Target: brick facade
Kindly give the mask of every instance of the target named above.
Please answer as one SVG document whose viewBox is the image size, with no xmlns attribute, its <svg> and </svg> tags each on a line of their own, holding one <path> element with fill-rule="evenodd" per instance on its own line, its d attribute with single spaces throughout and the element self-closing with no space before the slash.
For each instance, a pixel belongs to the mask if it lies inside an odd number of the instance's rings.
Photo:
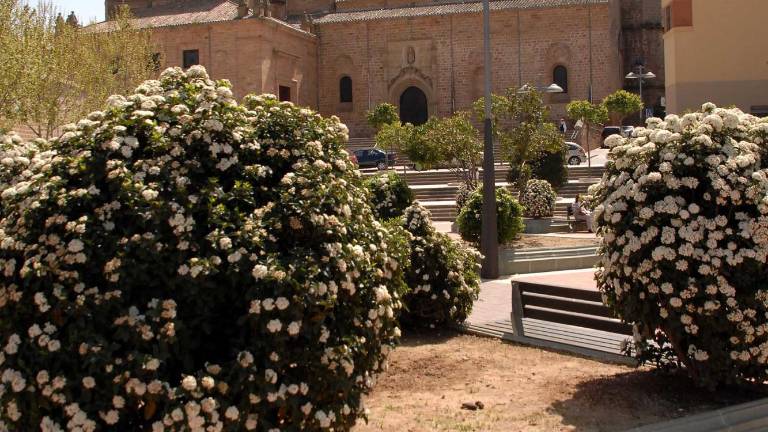
<svg viewBox="0 0 768 432">
<path fill-rule="evenodd" d="M 120 3 L 128 3 L 139 17 L 148 17 L 164 65 L 181 65 L 183 50 L 199 49 L 200 61 L 216 77 L 230 77 L 238 95 L 253 92 L 278 92 L 278 86 L 291 85 L 294 102 L 315 108 L 325 115 L 337 114 L 348 126 L 352 136 L 370 136 L 372 131 L 365 122 L 365 112 L 382 101 L 399 105 L 402 93 L 410 87 L 418 87 L 426 96 L 429 115 L 445 116 L 470 107 L 483 93 L 482 21 L 479 3 L 457 3 L 416 0 L 298 0 L 272 3 L 292 25 L 277 19 L 253 16 L 225 19 L 221 17 L 234 11 L 240 1 L 210 0 L 105 0 L 108 8 Z M 661 71 L 662 55 L 653 41 L 650 48 L 644 44 L 656 35 L 646 30 L 649 15 L 660 22 L 659 2 L 639 0 L 499 0 L 491 3 L 492 73 L 494 93 L 527 83 L 542 86 L 552 83 L 555 66 L 567 68 L 567 93 L 546 96 L 555 117 L 564 116 L 565 106 L 570 100 L 592 98 L 597 101 L 624 85 L 623 76 L 635 58 L 644 58 L 649 67 Z M 152 16 L 163 8 L 195 13 L 196 24 L 161 26 L 163 20 Z M 352 80 L 352 102 L 340 101 L 340 80 L 346 76 Z M 215 22 L 199 23 L 206 4 L 216 3 Z M 175 24 L 179 15 L 166 17 Z M 305 19 L 312 15 L 311 26 Z"/>
</svg>

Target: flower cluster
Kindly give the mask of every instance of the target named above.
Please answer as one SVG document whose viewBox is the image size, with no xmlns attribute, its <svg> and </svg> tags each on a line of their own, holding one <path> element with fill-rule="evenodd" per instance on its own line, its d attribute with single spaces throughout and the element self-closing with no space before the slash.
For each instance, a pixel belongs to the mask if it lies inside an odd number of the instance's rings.
<svg viewBox="0 0 768 432">
<path fill-rule="evenodd" d="M 432 223 L 429 211 L 417 202 L 405 210 L 402 226 L 410 235 L 410 257 L 409 264 L 405 271 L 406 279 L 411 290 L 402 298 L 405 306 L 401 321 L 406 325 L 435 327 L 461 323 L 465 321 L 472 309 L 474 301 L 478 298 L 480 286 L 479 270 L 480 266 L 480 256 L 478 252 L 452 239 L 447 235 L 436 231 Z"/>
<path fill-rule="evenodd" d="M 387 219 L 402 216 L 403 212 L 413 201 L 413 193 L 404 179 L 394 172 L 389 172 L 391 173 L 374 176 L 366 180 L 365 184 L 370 194 L 370 204 L 376 216 L 380 219 Z"/>
<path fill-rule="evenodd" d="M 520 196 L 520 203 L 524 209 L 524 216 L 531 218 L 551 217 L 554 211 L 556 200 L 556 194 L 549 182 L 545 180 L 531 179 L 526 184 L 525 188 Z"/>
<path fill-rule="evenodd" d="M 204 431 L 348 430 L 366 412 L 361 399 L 387 364 L 385 359 L 400 335 L 396 321 L 405 287 L 400 263 L 408 257 L 389 245 L 393 235 L 375 219 L 344 148 L 348 130 L 335 118 L 327 119 L 269 95 L 247 97 L 242 105 L 234 101 L 228 81 L 211 81 L 202 67 L 193 67 L 185 72 L 178 68 L 166 70 L 157 81 L 144 82 L 132 96 L 111 96 L 106 109 L 65 128 L 62 137 L 50 143 L 24 143 L 15 135 L 0 136 L 0 384 L 0 430 L 87 431 L 101 430 Z"/>
<path fill-rule="evenodd" d="M 658 330 L 663 331 L 678 357 L 702 383 L 709 384 L 754 378 L 759 382 L 768 379 L 768 287 L 764 277 L 768 247 L 768 119 L 760 119 L 735 109 L 723 109 L 707 103 L 700 112 L 649 119 L 646 128 L 637 129 L 626 139 L 616 135 L 609 137 L 610 156 L 605 175 L 595 193 L 596 208 L 593 214 L 603 240 L 597 281 L 606 301 L 624 320 L 637 326 L 640 345 Z"/>
<path fill-rule="evenodd" d="M 501 245 L 510 242 L 518 236 L 524 229 L 522 216 L 523 208 L 508 189 L 501 187 L 496 189 L 496 199 L 498 240 Z M 482 216 L 482 205 L 483 199 L 481 186 L 473 192 L 460 212 L 456 221 L 460 235 L 464 240 L 472 243 L 479 244 L 480 240 Z"/>
</svg>

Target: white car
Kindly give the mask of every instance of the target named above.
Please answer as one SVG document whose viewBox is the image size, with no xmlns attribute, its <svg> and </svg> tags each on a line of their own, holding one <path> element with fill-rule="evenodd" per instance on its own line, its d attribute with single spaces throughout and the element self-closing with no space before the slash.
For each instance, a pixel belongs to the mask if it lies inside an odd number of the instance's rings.
<svg viewBox="0 0 768 432">
<path fill-rule="evenodd" d="M 568 165 L 579 165 L 587 161 L 587 157 L 585 152 L 583 148 L 579 145 L 575 143 L 571 142 L 566 142 L 567 151 L 566 158 Z"/>
</svg>

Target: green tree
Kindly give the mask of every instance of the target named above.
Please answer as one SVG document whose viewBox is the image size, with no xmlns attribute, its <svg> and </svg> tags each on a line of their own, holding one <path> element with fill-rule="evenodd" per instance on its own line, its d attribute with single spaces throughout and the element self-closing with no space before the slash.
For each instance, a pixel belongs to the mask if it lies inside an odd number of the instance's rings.
<svg viewBox="0 0 768 432">
<path fill-rule="evenodd" d="M 437 148 L 439 152 L 439 162 L 449 163 L 458 179 L 472 188 L 476 187 L 479 167 L 482 161 L 482 144 L 480 140 L 478 130 L 472 125 L 469 113 L 461 112 L 452 116 L 443 118 L 433 118 L 428 127 L 423 128 L 423 139 L 430 141 L 429 145 Z"/>
<path fill-rule="evenodd" d="M 0 71 L 0 118 L 9 125 L 26 125 L 38 136 L 48 138 L 64 124 L 73 122 L 99 107 L 109 95 L 129 92 L 138 84 L 156 73 L 149 31 L 134 28 L 128 7 L 121 8 L 104 31 L 96 31 L 88 27 L 84 28 L 63 22 L 51 2 L 43 2 L 33 9 L 20 0 L 0 0 L 0 50 L 3 54 L 4 64 Z"/>
<path fill-rule="evenodd" d="M 591 158 L 589 157 L 590 147 L 589 135 L 591 126 L 603 124 L 608 121 L 608 111 L 605 104 L 594 104 L 587 100 L 576 100 L 569 103 L 566 108 L 569 117 L 576 120 L 580 120 L 583 124 L 583 129 L 585 132 L 585 139 L 588 155 L 587 159 L 589 167 L 591 165 Z"/>
<path fill-rule="evenodd" d="M 415 127 L 409 123 L 403 124 L 396 120 L 395 122 L 382 124 L 375 137 L 375 143 L 376 147 L 390 151 L 394 151 L 399 152 L 404 151 L 409 147 L 409 143 L 415 138 Z"/>
<path fill-rule="evenodd" d="M 516 183 L 520 190 L 531 176 L 531 162 L 538 159 L 545 153 L 554 153 L 562 150 L 564 143 L 563 138 L 554 123 L 550 122 L 550 112 L 543 102 L 541 93 L 531 86 L 527 84 L 522 92 L 516 89 L 508 89 L 504 95 L 492 95 L 492 119 L 494 137 L 500 144 L 502 158 L 510 162 L 510 181 Z M 482 118 L 484 99 L 482 98 L 474 103 L 474 112 L 478 118 Z"/>
<path fill-rule="evenodd" d="M 623 90 L 619 90 L 604 98 L 603 103 L 610 117 L 611 121 L 618 125 L 620 125 L 624 118 L 643 109 L 644 105 L 640 97 L 633 93 Z"/>
<path fill-rule="evenodd" d="M 399 121 L 399 116 L 396 107 L 389 103 L 380 103 L 372 110 L 367 112 L 366 117 L 367 121 L 374 129 L 379 130 L 385 125 L 390 125 Z"/>
</svg>

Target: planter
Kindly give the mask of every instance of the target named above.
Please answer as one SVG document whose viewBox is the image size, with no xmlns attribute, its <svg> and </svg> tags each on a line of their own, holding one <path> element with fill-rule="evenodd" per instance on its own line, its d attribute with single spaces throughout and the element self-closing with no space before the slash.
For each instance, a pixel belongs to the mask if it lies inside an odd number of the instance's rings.
<svg viewBox="0 0 768 432">
<path fill-rule="evenodd" d="M 569 232 L 569 228 L 568 224 L 561 221 L 554 221 L 552 217 L 547 218 L 524 218 L 525 230 L 523 231 L 527 234 L 542 234 L 560 232 Z"/>
</svg>

